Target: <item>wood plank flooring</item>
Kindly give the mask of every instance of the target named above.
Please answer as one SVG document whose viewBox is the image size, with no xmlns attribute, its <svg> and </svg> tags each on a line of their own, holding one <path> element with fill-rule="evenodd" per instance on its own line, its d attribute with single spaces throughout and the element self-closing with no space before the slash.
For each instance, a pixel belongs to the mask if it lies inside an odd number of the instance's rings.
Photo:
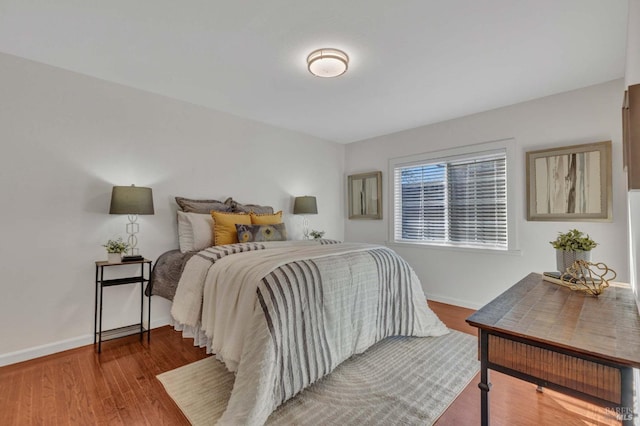
<svg viewBox="0 0 640 426">
<path fill-rule="evenodd" d="M 191 339 L 182 339 L 181 334 L 167 326 L 152 330 L 151 343 L 141 342 L 136 335 L 104 343 L 102 354 L 95 353 L 92 345 L 29 361 L 0 368 L 0 425 L 188 425 L 188 422 L 157 380 L 156 375 L 206 357 L 204 349 L 193 347 Z M 616 425 L 620 424 L 602 408 L 547 390 L 540 394 L 535 391 L 535 386 L 491 371 L 492 390 L 490 394 L 492 425 Z M 438 426 L 478 425 L 480 412 L 478 380 L 476 376 L 437 422 Z M 450 328 L 476 335 L 476 329 L 469 326 L 463 321 L 474 311 L 467 309 L 430 301 L 430 306 Z"/>
</svg>

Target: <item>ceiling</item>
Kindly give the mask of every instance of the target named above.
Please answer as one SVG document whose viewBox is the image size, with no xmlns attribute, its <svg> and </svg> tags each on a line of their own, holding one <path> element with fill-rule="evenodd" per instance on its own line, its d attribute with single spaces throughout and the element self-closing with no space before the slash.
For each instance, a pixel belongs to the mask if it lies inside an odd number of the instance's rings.
<svg viewBox="0 0 640 426">
<path fill-rule="evenodd" d="M 0 0 L 0 51 L 81 73 L 344 144 L 620 78 L 624 75 L 628 0 L 334 0 L 314 1 L 288 0 L 54 0 Z M 324 79 L 312 76 L 306 69 L 306 54 L 320 47 L 334 47 L 347 51 L 351 60 L 348 72 L 337 79 Z"/>
</svg>

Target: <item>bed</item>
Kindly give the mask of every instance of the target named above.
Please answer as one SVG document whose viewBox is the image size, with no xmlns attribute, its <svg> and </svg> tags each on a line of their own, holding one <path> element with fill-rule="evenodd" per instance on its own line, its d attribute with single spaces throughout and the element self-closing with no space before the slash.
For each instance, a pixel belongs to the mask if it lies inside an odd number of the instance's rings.
<svg viewBox="0 0 640 426">
<path fill-rule="evenodd" d="M 153 293 L 173 299 L 171 313 L 177 329 L 213 354 L 236 374 L 235 384 L 226 410 L 218 424 L 264 424 L 273 410 L 311 384 L 319 380 L 352 355 L 361 353 L 375 343 L 389 336 L 438 336 L 448 333 L 447 328 L 428 307 L 419 280 L 408 264 L 392 250 L 384 246 L 323 240 L 291 241 L 281 238 L 275 241 L 254 241 L 219 244 L 196 250 L 168 252 L 159 258 L 152 274 Z M 223 223 L 214 220 L 214 241 L 217 240 L 216 227 Z M 167 282 L 177 280 L 174 293 Z"/>
</svg>

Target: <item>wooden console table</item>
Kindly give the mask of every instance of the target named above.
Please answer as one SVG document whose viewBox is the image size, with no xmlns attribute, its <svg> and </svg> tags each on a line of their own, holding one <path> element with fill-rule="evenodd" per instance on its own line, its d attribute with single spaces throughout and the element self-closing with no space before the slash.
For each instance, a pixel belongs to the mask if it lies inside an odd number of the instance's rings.
<svg viewBox="0 0 640 426">
<path fill-rule="evenodd" d="M 489 369 L 493 370 L 586 400 L 605 407 L 625 425 L 633 425 L 633 368 L 640 368 L 640 317 L 632 291 L 628 286 L 615 284 L 608 288 L 597 298 L 543 280 L 541 275 L 533 272 L 465 320 L 479 329 L 479 355 L 481 362 L 481 425 L 489 425 Z"/>
</svg>

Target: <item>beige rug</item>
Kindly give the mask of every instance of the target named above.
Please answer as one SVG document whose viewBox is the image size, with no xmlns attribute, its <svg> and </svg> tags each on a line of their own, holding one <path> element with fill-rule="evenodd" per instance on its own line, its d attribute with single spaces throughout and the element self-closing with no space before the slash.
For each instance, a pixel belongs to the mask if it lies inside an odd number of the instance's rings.
<svg viewBox="0 0 640 426">
<path fill-rule="evenodd" d="M 450 334 L 441 337 L 421 338 L 396 337 L 387 339 L 375 345 L 363 354 L 355 356 L 344 362 L 329 375 L 278 408 L 269 418 L 267 425 L 368 425 L 379 424 L 432 425 L 467 385 L 479 370 L 477 358 L 477 339 L 473 336 L 452 330 Z M 214 425 L 225 409 L 233 385 L 234 375 L 226 370 L 225 366 L 213 356 L 157 376 L 169 394 L 193 425 Z"/>
</svg>

